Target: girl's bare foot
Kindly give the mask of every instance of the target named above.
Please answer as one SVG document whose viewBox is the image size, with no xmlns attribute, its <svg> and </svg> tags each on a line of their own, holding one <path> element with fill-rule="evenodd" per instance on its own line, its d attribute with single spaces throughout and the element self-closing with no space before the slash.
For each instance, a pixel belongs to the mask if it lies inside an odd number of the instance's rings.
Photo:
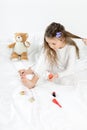
<svg viewBox="0 0 87 130">
<path fill-rule="evenodd" d="M 23 69 L 18 71 L 21 77 L 25 75 L 26 75 L 26 71 L 27 70 Z"/>
<path fill-rule="evenodd" d="M 25 86 L 30 89 L 34 87 L 35 86 L 34 83 L 30 80 L 24 77 L 25 78 L 21 78 L 21 80 L 24 86 Z"/>
</svg>

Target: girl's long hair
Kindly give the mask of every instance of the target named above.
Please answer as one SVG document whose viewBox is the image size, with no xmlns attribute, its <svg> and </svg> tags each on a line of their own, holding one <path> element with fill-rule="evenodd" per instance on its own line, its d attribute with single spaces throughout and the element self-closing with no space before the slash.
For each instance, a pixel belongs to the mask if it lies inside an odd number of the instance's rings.
<svg viewBox="0 0 87 130">
<path fill-rule="evenodd" d="M 62 33 L 61 38 L 65 38 L 65 43 L 71 45 L 75 46 L 77 55 L 79 59 L 79 49 L 74 40 L 71 39 L 73 38 L 82 39 L 82 38 L 69 32 L 65 30 L 64 26 L 59 23 L 56 23 L 54 22 L 50 24 L 46 29 L 44 36 L 44 50 L 46 54 L 46 57 L 48 61 L 51 65 L 57 64 L 58 58 L 56 51 L 51 48 L 50 47 L 48 43 L 47 43 L 45 38 L 47 37 L 50 38 L 56 37 L 56 33 L 59 32 L 61 32 Z"/>
</svg>

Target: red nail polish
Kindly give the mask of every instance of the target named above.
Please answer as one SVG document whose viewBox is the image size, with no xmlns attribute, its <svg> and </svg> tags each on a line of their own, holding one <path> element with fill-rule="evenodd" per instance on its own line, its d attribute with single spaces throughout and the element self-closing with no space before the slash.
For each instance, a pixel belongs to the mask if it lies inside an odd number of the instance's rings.
<svg viewBox="0 0 87 130">
<path fill-rule="evenodd" d="M 48 76 L 49 79 L 52 79 L 53 78 L 53 74 L 50 73 Z"/>
</svg>

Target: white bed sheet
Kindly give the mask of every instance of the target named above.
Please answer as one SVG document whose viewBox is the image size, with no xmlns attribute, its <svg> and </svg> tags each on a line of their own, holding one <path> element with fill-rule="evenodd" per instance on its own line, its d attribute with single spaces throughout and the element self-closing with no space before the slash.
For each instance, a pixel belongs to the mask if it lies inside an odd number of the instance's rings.
<svg viewBox="0 0 87 130">
<path fill-rule="evenodd" d="M 51 82 L 46 81 L 44 82 L 39 82 L 35 88 L 31 90 L 29 90 L 22 85 L 20 81 L 20 78 L 18 74 L 18 70 L 22 68 L 27 68 L 32 65 L 37 58 L 39 54 L 34 51 L 30 56 L 29 54 L 29 61 L 18 61 L 14 62 L 9 59 L 11 51 L 7 48 L 7 43 L 1 44 L 0 55 L 0 73 L 1 71 L 0 78 L 0 130 L 20 130 L 18 129 L 25 130 L 87 130 L 87 69 L 83 70 L 77 74 L 78 80 L 78 82 L 75 87 L 71 86 L 67 86 L 55 84 Z M 56 93 L 56 98 L 62 106 L 62 108 L 52 102 L 53 97 L 52 94 L 53 91 L 57 92 Z M 20 95 L 20 90 L 24 90 L 26 91 L 26 95 Z M 35 99 L 35 101 L 31 103 L 29 100 L 32 96 L 33 93 L 33 95 Z M 87 60 L 86 56 L 86 52 L 85 55 L 84 59 Z M 36 57 L 34 57 L 34 54 L 36 54 Z"/>
</svg>

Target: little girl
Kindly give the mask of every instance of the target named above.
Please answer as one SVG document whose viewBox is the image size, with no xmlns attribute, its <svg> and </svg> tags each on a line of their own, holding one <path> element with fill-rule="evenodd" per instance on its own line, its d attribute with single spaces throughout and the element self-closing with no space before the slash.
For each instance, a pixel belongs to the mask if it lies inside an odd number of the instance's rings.
<svg viewBox="0 0 87 130">
<path fill-rule="evenodd" d="M 79 49 L 75 42 L 71 39 L 74 38 L 82 39 L 84 43 L 87 45 L 87 39 L 83 39 L 82 38 L 71 33 L 65 30 L 64 26 L 59 23 L 52 22 L 48 27 L 47 26 L 44 36 L 44 45 L 38 61 L 35 66 L 28 68 L 30 69 L 24 70 L 26 69 L 19 70 L 19 75 L 20 73 L 22 83 L 27 87 L 30 89 L 34 87 L 35 87 L 36 84 L 40 77 L 44 77 L 49 80 L 53 80 L 59 78 L 71 75 L 73 72 L 75 65 L 76 59 L 79 58 Z M 33 76 L 34 77 L 30 80 L 25 76 L 29 74 L 32 74 Z M 51 77 L 49 77 L 50 75 L 48 74 L 52 73 Z"/>
</svg>

